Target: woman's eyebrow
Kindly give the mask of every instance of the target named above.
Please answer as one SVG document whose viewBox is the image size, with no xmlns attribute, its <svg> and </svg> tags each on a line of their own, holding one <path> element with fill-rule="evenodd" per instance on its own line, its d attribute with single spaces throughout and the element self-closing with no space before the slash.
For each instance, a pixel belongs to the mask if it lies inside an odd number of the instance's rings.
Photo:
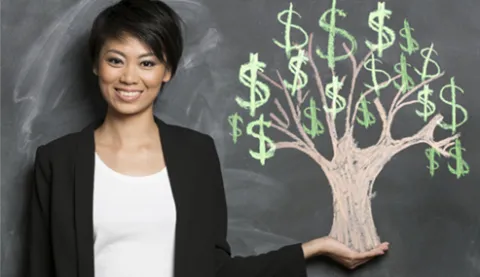
<svg viewBox="0 0 480 277">
<path fill-rule="evenodd" d="M 126 55 L 122 52 L 118 50 L 112 49 L 110 49 L 106 51 L 106 53 L 111 52 L 118 54 L 124 57 L 126 57 Z M 154 53 L 150 52 L 149 53 L 145 53 L 138 56 L 138 58 L 141 58 L 149 56 L 154 56 Z"/>
</svg>

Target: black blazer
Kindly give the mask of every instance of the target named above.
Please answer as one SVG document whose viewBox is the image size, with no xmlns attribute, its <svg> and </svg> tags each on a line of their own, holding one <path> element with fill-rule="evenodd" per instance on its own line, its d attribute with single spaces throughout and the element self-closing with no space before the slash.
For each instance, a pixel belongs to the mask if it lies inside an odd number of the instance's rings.
<svg viewBox="0 0 480 277">
<path fill-rule="evenodd" d="M 174 277 L 206 277 L 223 276 L 233 277 L 306 276 L 305 261 L 300 243 L 289 245 L 267 253 L 246 257 L 232 257 L 227 239 L 227 209 L 220 163 L 213 139 L 207 135 L 181 127 L 167 124 L 155 117 L 161 136 L 161 141 L 177 211 Z M 31 199 L 30 217 L 28 233 L 29 248 L 28 277 L 94 277 L 93 193 L 95 140 L 94 131 L 102 122 L 97 121 L 80 131 L 63 136 L 37 148 L 35 161 L 33 193 Z"/>
</svg>

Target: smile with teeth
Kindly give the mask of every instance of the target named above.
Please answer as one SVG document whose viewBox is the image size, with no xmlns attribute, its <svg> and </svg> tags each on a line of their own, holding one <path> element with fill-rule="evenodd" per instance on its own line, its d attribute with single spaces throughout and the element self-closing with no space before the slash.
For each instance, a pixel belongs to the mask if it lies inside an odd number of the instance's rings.
<svg viewBox="0 0 480 277">
<path fill-rule="evenodd" d="M 117 92 L 118 92 L 124 96 L 129 96 L 129 97 L 133 96 L 137 96 L 136 95 L 141 93 L 141 91 L 128 91 L 118 90 L 117 88 Z"/>
<path fill-rule="evenodd" d="M 121 90 L 117 91 L 119 92 L 123 95 L 130 96 L 134 96 L 141 92 L 142 91 L 126 91 Z"/>
<path fill-rule="evenodd" d="M 118 96 L 124 101 L 131 102 L 136 100 L 139 98 L 143 91 L 141 90 L 132 91 L 128 91 L 117 89 L 115 89 L 117 93 Z"/>
</svg>

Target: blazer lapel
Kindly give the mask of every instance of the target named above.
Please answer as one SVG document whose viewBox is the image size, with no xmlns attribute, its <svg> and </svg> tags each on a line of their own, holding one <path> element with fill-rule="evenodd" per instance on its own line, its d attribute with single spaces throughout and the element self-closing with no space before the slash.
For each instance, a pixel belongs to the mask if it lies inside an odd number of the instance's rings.
<svg viewBox="0 0 480 277">
<path fill-rule="evenodd" d="M 94 131 L 103 121 L 96 121 L 81 131 L 75 155 L 74 176 L 74 208 L 77 251 L 78 267 L 78 277 L 94 277 L 94 237 L 93 214 L 94 175 L 95 161 L 95 150 Z M 174 269 L 176 277 L 185 276 L 181 261 L 187 258 L 189 251 L 189 237 L 188 232 L 191 212 L 189 211 L 191 204 L 191 181 L 188 173 L 189 169 L 188 164 L 189 157 L 188 146 L 184 145 L 187 142 L 181 131 L 176 128 L 165 123 L 156 117 L 154 117 L 160 133 L 162 148 L 176 207 L 175 259 Z"/>
<path fill-rule="evenodd" d="M 173 195 L 176 206 L 176 221 L 174 267 L 174 276 L 179 277 L 186 276 L 185 266 L 182 266 L 182 261 L 188 260 L 190 242 L 189 241 L 190 237 L 188 233 L 190 229 L 189 223 L 191 222 L 190 217 L 192 214 L 190 210 L 191 206 L 192 188 L 192 183 L 189 172 L 191 170 L 189 161 L 190 159 L 186 137 L 181 134 L 186 134 L 178 129 L 165 123 L 157 118 L 154 118 L 159 128 L 164 157 L 167 168 Z"/>
<path fill-rule="evenodd" d="M 93 193 L 95 157 L 94 130 L 102 123 L 98 121 L 90 125 L 80 132 L 79 140 L 77 146 L 77 151 L 75 155 L 75 163 L 74 168 L 75 176 L 74 189 L 75 197 L 74 197 L 76 241 L 77 246 L 78 272 L 78 277 L 94 277 L 94 248 L 93 225 Z"/>
</svg>

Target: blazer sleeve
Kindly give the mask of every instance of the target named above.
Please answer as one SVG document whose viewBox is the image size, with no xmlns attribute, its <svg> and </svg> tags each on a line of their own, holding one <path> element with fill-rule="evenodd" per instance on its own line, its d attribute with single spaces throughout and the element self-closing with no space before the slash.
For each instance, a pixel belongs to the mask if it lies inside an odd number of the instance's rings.
<svg viewBox="0 0 480 277">
<path fill-rule="evenodd" d="M 216 277 L 302 277 L 307 276 L 306 271 L 306 264 L 303 251 L 300 243 L 285 246 L 273 251 L 257 255 L 243 257 L 239 256 L 232 257 L 230 246 L 226 239 L 227 235 L 227 223 L 228 225 L 226 198 L 218 153 L 215 147 L 213 139 L 211 139 L 211 155 L 213 155 L 214 167 L 213 181 L 215 193 L 215 204 L 214 209 L 216 226 L 215 227 L 215 255 Z"/>
<path fill-rule="evenodd" d="M 34 179 L 30 201 L 30 209 L 28 229 L 28 242 L 29 249 L 27 275 L 29 277 L 54 277 L 53 268 L 53 262 L 50 235 L 49 205 L 50 201 L 51 172 L 50 163 L 47 158 L 44 146 L 39 146 L 36 152 L 34 166 Z"/>
</svg>

